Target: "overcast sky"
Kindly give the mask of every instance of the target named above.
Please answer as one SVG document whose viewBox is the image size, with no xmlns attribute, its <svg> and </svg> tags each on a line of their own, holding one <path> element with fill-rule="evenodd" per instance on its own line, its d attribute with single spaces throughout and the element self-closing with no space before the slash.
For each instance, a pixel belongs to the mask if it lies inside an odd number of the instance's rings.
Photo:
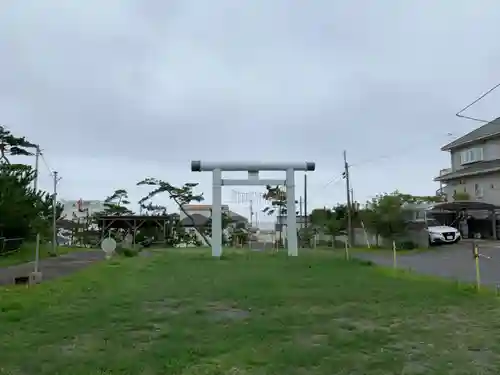
<svg viewBox="0 0 500 375">
<path fill-rule="evenodd" d="M 396 189 L 415 194 L 434 194 L 439 185 L 432 181 L 441 168 L 449 167 L 449 154 L 439 151 L 441 145 L 479 125 L 453 116 L 457 111 L 499 81 L 500 36 L 500 3 L 496 0 L 375 0 L 209 0 L 89 0 L 83 1 L 39 0 L 3 0 L 0 15 L 0 123 L 42 145 L 48 165 L 61 174 L 60 197 L 68 199 L 101 199 L 117 188 L 127 188 L 134 201 L 145 192 L 134 186 L 143 177 L 154 176 L 176 184 L 198 182 L 209 203 L 211 199 L 210 173 L 190 173 L 190 160 L 316 161 L 318 170 L 309 174 L 310 206 L 330 206 L 345 199 L 342 180 L 337 179 L 342 170 L 342 151 L 346 148 L 351 164 L 355 200 L 364 201 L 375 194 Z M 488 119 L 500 116 L 498 92 L 471 109 L 467 114 Z M 247 210 L 243 198 L 227 187 L 222 200 L 244 214 Z M 41 187 L 51 189 L 49 172 L 42 163 Z M 233 188 L 243 193 L 260 190 L 250 187 Z M 302 190 L 303 173 L 297 173 L 298 189 Z"/>
</svg>

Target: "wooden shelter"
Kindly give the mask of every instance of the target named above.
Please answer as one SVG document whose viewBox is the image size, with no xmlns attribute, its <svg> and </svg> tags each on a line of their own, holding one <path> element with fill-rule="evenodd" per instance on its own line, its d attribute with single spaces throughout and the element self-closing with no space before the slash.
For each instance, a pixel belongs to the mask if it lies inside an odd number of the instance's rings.
<svg viewBox="0 0 500 375">
<path fill-rule="evenodd" d="M 104 216 L 99 216 L 97 219 L 97 223 L 101 233 L 101 241 L 105 238 L 108 232 L 112 229 L 123 229 L 131 231 L 133 238 L 133 244 L 135 244 L 136 235 L 138 230 L 153 227 L 159 229 L 165 240 L 176 219 L 176 214 L 170 215 L 153 216 L 143 215 L 130 215 L 118 216 L 114 215 Z"/>
</svg>

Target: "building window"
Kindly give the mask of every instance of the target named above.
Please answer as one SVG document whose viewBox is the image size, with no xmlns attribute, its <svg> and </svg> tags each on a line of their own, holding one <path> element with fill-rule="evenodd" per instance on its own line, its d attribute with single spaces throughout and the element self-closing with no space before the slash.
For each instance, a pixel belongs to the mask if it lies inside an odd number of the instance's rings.
<svg viewBox="0 0 500 375">
<path fill-rule="evenodd" d="M 483 161 L 484 157 L 482 148 L 476 147 L 478 148 L 473 148 L 465 150 L 460 153 L 460 157 L 461 163 L 462 165 L 476 162 Z"/>
<path fill-rule="evenodd" d="M 479 184 L 475 184 L 475 194 L 476 198 L 482 198 L 483 196 L 483 189 Z"/>
</svg>

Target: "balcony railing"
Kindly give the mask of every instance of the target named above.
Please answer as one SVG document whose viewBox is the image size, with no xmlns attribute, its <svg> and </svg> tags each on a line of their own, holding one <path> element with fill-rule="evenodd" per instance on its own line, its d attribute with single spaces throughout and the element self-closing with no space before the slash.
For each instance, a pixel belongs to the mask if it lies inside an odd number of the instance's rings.
<svg viewBox="0 0 500 375">
<path fill-rule="evenodd" d="M 444 168 L 446 169 L 441 169 L 439 173 L 439 176 L 443 176 L 444 175 L 452 172 L 452 168 Z"/>
</svg>

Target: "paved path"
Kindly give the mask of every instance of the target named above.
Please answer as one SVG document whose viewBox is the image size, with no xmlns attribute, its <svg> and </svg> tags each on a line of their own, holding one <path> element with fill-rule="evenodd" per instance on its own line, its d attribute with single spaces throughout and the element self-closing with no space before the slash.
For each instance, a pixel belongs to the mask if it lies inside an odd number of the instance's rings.
<svg viewBox="0 0 500 375">
<path fill-rule="evenodd" d="M 43 275 L 43 280 L 47 280 L 68 275 L 86 267 L 93 263 L 104 259 L 104 253 L 100 250 L 90 250 L 86 251 L 74 252 L 54 258 L 41 259 L 40 264 L 40 270 Z M 0 285 L 13 284 L 15 277 L 22 276 L 28 276 L 34 269 L 34 262 L 33 262 L 1 268 L 0 269 Z"/>
<path fill-rule="evenodd" d="M 438 246 L 427 251 L 413 254 L 409 253 L 397 255 L 398 267 L 402 268 L 411 269 L 416 272 L 423 274 L 439 276 L 467 282 L 475 282 L 475 265 L 472 253 L 472 242 L 464 241 L 455 245 L 450 245 Z M 481 282 L 484 284 L 495 285 L 500 284 L 500 242 L 493 242 L 479 241 L 480 253 L 491 258 L 480 257 Z M 392 253 L 370 252 L 352 254 L 356 257 L 363 259 L 370 260 L 377 264 L 388 266 L 392 266 L 393 262 Z"/>
</svg>

